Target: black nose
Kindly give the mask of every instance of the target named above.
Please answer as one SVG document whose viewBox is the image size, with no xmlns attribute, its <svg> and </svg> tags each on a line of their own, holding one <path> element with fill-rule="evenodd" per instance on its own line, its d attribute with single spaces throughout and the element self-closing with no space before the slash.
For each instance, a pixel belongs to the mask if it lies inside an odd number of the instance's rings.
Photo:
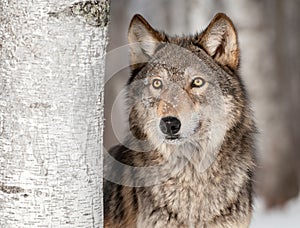
<svg viewBox="0 0 300 228">
<path fill-rule="evenodd" d="M 181 126 L 181 122 L 175 117 L 169 116 L 170 117 L 165 117 L 161 119 L 160 124 L 160 128 L 163 133 L 170 136 L 174 136 L 175 134 L 179 132 Z"/>
</svg>

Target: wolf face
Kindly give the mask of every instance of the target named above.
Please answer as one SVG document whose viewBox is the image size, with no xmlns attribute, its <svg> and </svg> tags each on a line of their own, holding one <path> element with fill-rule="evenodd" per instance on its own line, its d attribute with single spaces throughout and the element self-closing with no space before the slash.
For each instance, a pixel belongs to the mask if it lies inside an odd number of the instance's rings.
<svg viewBox="0 0 300 228">
<path fill-rule="evenodd" d="M 132 19 L 129 30 L 129 39 L 131 50 L 131 59 L 132 75 L 128 83 L 128 103 L 130 114 L 130 124 L 131 130 L 135 137 L 148 141 L 155 147 L 177 144 L 199 144 L 203 147 L 220 147 L 226 133 L 239 117 L 239 109 L 245 97 L 240 85 L 240 80 L 235 74 L 237 70 L 239 61 L 239 52 L 236 32 L 229 18 L 222 14 L 217 14 L 204 33 L 186 37 L 169 37 L 153 29 L 139 14 Z"/>
</svg>

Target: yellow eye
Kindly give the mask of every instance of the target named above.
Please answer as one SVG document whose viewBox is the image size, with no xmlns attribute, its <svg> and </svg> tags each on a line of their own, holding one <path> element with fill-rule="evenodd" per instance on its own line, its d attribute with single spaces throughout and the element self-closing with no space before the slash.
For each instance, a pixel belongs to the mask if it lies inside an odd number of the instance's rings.
<svg viewBox="0 0 300 228">
<path fill-rule="evenodd" d="M 162 81 L 159 79 L 154 79 L 152 82 L 152 84 L 153 88 L 158 89 L 162 88 Z"/>
<path fill-rule="evenodd" d="M 204 79 L 203 79 L 199 77 L 195 78 L 192 82 L 191 86 L 194 87 L 198 87 L 198 88 L 203 86 L 205 83 Z"/>
</svg>

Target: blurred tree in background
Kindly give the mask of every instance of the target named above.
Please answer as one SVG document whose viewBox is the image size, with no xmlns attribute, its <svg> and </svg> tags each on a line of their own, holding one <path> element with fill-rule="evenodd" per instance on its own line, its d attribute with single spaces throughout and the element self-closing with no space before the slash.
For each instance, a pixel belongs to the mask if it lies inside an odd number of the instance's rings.
<svg viewBox="0 0 300 228">
<path fill-rule="evenodd" d="M 279 0 L 195 0 L 128 0 L 124 1 L 112 1 L 111 15 L 110 42 L 109 50 L 112 50 L 127 43 L 127 30 L 131 17 L 136 13 L 142 14 L 154 27 L 165 31 L 170 34 L 186 34 L 202 31 L 216 12 L 225 12 L 234 22 L 238 31 L 242 54 L 241 73 L 248 89 L 260 132 L 258 136 L 258 157 L 260 162 L 257 175 L 256 187 L 258 195 L 262 197 L 268 207 L 282 205 L 290 199 L 298 195 L 300 179 L 300 126 L 300 75 L 299 63 L 300 51 L 300 13 L 300 0 L 294 0 L 285 1 Z M 118 103 L 113 112 L 116 112 L 118 117 L 111 120 L 112 105 L 115 103 L 116 97 L 124 86 L 129 76 L 129 69 L 123 69 L 107 81 L 105 92 L 106 96 L 105 112 L 106 122 L 104 144 L 107 150 L 113 145 L 119 143 L 111 126 L 112 120 L 119 131 L 125 133 L 126 125 L 125 109 L 123 105 L 125 101 Z M 124 54 L 120 59 L 129 62 L 128 55 Z"/>
</svg>

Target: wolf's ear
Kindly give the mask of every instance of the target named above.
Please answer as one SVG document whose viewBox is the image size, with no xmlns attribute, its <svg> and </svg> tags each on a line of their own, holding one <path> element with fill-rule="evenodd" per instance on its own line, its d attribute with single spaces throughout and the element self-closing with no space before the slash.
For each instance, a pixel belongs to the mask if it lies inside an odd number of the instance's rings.
<svg viewBox="0 0 300 228">
<path fill-rule="evenodd" d="M 130 55 L 132 68 L 140 64 L 148 61 L 150 57 L 154 54 L 157 47 L 162 40 L 160 33 L 153 29 L 147 21 L 140 15 L 136 14 L 132 19 L 129 28 L 128 33 L 128 37 L 130 48 Z"/>
<path fill-rule="evenodd" d="M 207 53 L 211 56 L 220 64 L 224 66 L 227 66 L 235 71 L 238 68 L 240 56 L 239 52 L 239 48 L 236 30 L 232 22 L 229 17 L 222 13 L 218 13 L 213 19 L 208 26 L 203 32 L 200 36 L 200 45 L 205 49 Z"/>
</svg>

